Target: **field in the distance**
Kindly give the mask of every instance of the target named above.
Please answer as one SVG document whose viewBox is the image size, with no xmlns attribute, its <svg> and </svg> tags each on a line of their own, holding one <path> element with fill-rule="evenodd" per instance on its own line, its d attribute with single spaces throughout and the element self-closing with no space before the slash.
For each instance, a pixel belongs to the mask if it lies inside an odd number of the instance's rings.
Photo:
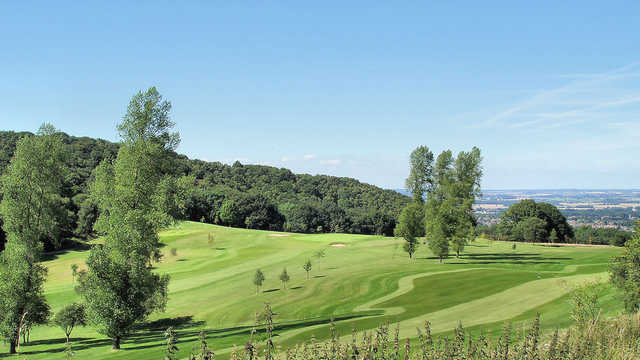
<svg viewBox="0 0 640 360">
<path fill-rule="evenodd" d="M 479 241 L 469 245 L 461 259 L 449 258 L 444 265 L 435 260 L 425 245 L 420 247 L 415 260 L 409 260 L 402 250 L 403 240 L 373 236 L 334 234 L 311 235 L 299 234 L 275 234 L 271 232 L 238 229 L 186 222 L 161 234 L 164 258 L 156 270 L 171 275 L 170 294 L 166 312 L 155 316 L 131 337 L 124 340 L 120 351 L 112 351 L 110 341 L 89 327 L 76 329 L 71 336 L 76 359 L 162 359 L 163 332 L 170 324 L 178 329 L 180 356 L 186 358 L 201 329 L 208 329 L 208 342 L 219 358 L 226 358 L 234 344 L 243 347 L 258 313 L 268 301 L 276 314 L 276 343 L 283 348 L 310 339 L 312 335 L 321 338 L 328 336 L 328 320 L 334 316 L 340 335 L 350 336 L 352 327 L 359 330 L 370 329 L 382 322 L 400 323 L 401 337 L 416 337 L 415 327 L 430 319 L 435 333 L 448 333 L 461 321 L 467 329 L 497 331 L 507 319 L 513 321 L 517 328 L 541 312 L 543 329 L 548 330 L 570 326 L 568 296 L 570 286 L 594 279 L 607 280 L 606 268 L 609 258 L 621 250 L 608 247 L 553 247 L 518 244 L 515 251 L 510 243 Z M 45 294 L 54 311 L 71 302 L 81 300 L 73 289 L 70 265 L 76 263 L 83 267 L 88 251 L 70 251 L 54 255 L 45 264 L 50 269 Z M 63 359 L 64 333 L 55 326 L 34 328 L 30 345 L 22 346 L 20 359 Z M 613 315 L 622 308 L 610 288 L 604 286 L 604 315 Z M 267 277 L 262 291 L 258 296 L 252 282 L 254 273 L 259 267 Z M 286 290 L 282 289 L 278 276 L 285 266 L 291 277 Z M 311 278 L 307 281 L 303 265 L 308 258 L 314 263 Z M 320 249 L 325 249 L 325 258 L 317 258 L 313 255 Z M 210 233 L 214 239 L 212 244 L 207 241 Z"/>
</svg>

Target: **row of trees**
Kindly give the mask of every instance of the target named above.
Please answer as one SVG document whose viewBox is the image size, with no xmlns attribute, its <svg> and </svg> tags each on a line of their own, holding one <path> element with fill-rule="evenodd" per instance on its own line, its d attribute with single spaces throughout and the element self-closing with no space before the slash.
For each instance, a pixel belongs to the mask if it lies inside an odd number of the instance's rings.
<svg viewBox="0 0 640 360">
<path fill-rule="evenodd" d="M 104 244 L 93 246 L 86 263 L 88 269 L 77 272 L 78 284 L 77 289 L 83 298 L 88 322 L 113 340 L 113 348 L 119 348 L 121 339 L 131 332 L 135 324 L 146 319 L 152 312 L 163 309 L 166 303 L 169 277 L 152 273 L 150 263 L 160 255 L 158 231 L 173 221 L 172 215 L 180 212 L 181 192 L 176 178 L 168 174 L 173 167 L 174 151 L 179 141 L 179 134 L 170 132 L 173 124 L 169 117 L 171 106 L 153 87 L 145 92 L 140 92 L 133 97 L 118 128 L 122 141 L 116 157 L 104 159 L 95 170 L 88 197 L 99 211 L 94 229 L 104 236 Z M 14 155 L 2 176 L 2 199 L 0 209 L 7 238 L 5 250 L 1 253 L 0 280 L 0 334 L 10 346 L 10 352 L 15 354 L 21 334 L 33 325 L 46 323 L 51 312 L 42 291 L 47 271 L 41 263 L 44 245 L 58 239 L 62 225 L 59 212 L 62 204 L 71 161 L 69 149 L 63 142 L 63 136 L 50 125 L 43 125 L 35 136 L 25 136 L 18 141 Z"/>
<path fill-rule="evenodd" d="M 261 269 L 257 269 L 254 275 L 253 283 L 256 287 L 256 294 L 258 294 L 263 284 L 266 279 L 264 274 Z M 281 273 L 280 272 L 279 279 L 282 284 L 284 289 L 286 289 L 286 283 L 292 279 L 288 273 L 285 267 Z M 311 279 L 310 278 L 310 273 L 312 269 L 312 263 L 310 259 L 309 259 L 304 263 L 303 268 L 306 273 L 307 280 Z"/>
<path fill-rule="evenodd" d="M 410 158 L 410 174 L 406 181 L 406 185 L 413 197 L 413 202 L 402 210 L 394 234 L 405 239 L 404 250 L 412 257 L 418 246 L 420 237 L 426 236 L 429 248 L 441 261 L 448 256 L 451 247 L 458 258 L 468 242 L 473 239 L 476 222 L 472 206 L 477 196 L 480 196 L 480 181 L 482 176 L 481 157 L 480 150 L 475 147 L 469 152 L 461 151 L 455 158 L 451 150 L 443 151 L 434 162 L 434 156 L 427 146 L 420 146 L 413 151 Z"/>
</svg>

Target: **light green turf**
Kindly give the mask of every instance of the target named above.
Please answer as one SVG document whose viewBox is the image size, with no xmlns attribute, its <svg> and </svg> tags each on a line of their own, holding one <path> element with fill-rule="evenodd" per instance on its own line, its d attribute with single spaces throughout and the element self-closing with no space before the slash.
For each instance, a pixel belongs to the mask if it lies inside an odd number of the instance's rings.
<svg viewBox="0 0 640 360">
<path fill-rule="evenodd" d="M 420 247 L 415 260 L 409 260 L 402 250 L 402 240 L 372 236 L 336 234 L 310 235 L 279 233 L 228 228 L 196 223 L 184 223 L 162 234 L 164 261 L 157 265 L 157 271 L 171 275 L 169 300 L 165 313 L 154 316 L 151 324 L 123 342 L 121 351 L 112 352 L 108 340 L 90 328 L 76 329 L 72 336 L 77 359 L 161 359 L 162 332 L 168 325 L 167 319 L 176 319 L 181 356 L 186 357 L 201 329 L 208 329 L 209 344 L 224 359 L 234 344 L 243 345 L 247 339 L 257 312 L 269 301 L 276 314 L 277 343 L 285 347 L 308 339 L 313 335 L 320 339 L 328 335 L 328 320 L 334 316 L 339 334 L 347 336 L 355 325 L 358 330 L 369 329 L 384 321 L 400 322 L 402 337 L 416 337 L 415 328 L 430 319 L 435 333 L 447 333 L 461 321 L 471 330 L 496 331 L 506 319 L 521 323 L 532 319 L 537 311 L 542 312 L 544 329 L 569 326 L 567 294 L 571 286 L 598 277 L 606 281 L 607 260 L 620 250 L 614 248 L 548 247 L 519 244 L 514 252 L 510 243 L 478 241 L 469 246 L 461 259 L 452 258 L 440 265 L 424 245 Z M 45 293 L 54 311 L 79 298 L 73 289 L 70 264 L 83 264 L 88 251 L 71 251 L 54 254 L 45 264 L 50 269 Z M 32 331 L 32 344 L 22 347 L 22 359 L 63 359 L 64 333 L 55 327 L 38 327 Z M 606 314 L 614 314 L 621 308 L 611 288 L 605 287 Z M 257 267 L 267 276 L 263 292 L 256 296 L 252 280 Z M 291 277 L 287 290 L 282 289 L 277 275 L 286 267 Z M 312 279 L 307 280 L 302 266 L 309 257 L 313 261 Z M 319 259 L 313 256 L 319 249 L 325 249 L 326 257 Z M 215 237 L 213 245 L 207 243 L 209 232 Z M 177 249 L 177 256 L 171 256 L 171 248 Z"/>
</svg>

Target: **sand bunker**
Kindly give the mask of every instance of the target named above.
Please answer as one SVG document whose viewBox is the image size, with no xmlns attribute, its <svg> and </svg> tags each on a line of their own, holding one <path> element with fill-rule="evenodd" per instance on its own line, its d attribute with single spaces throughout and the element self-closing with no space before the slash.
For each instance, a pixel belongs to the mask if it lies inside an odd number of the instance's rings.
<svg viewBox="0 0 640 360">
<path fill-rule="evenodd" d="M 335 247 L 344 247 L 347 245 L 343 243 L 333 243 L 331 244 L 330 245 L 330 246 Z"/>
</svg>

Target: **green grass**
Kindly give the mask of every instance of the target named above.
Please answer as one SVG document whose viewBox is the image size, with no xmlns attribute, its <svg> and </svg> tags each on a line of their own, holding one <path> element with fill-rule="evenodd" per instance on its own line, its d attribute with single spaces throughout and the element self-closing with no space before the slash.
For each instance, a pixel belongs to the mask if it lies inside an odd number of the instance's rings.
<svg viewBox="0 0 640 360">
<path fill-rule="evenodd" d="M 350 336 L 352 327 L 361 330 L 374 328 L 381 322 L 399 323 L 402 337 L 416 337 L 415 328 L 430 319 L 435 333 L 448 334 L 460 321 L 471 331 L 497 332 L 508 319 L 519 325 L 531 320 L 537 311 L 542 314 L 543 330 L 569 326 L 567 295 L 571 286 L 599 277 L 605 282 L 608 259 L 621 250 L 607 247 L 549 247 L 520 244 L 513 251 L 510 243 L 476 241 L 467 248 L 461 259 L 451 258 L 441 265 L 424 246 L 420 247 L 415 260 L 409 260 L 402 250 L 402 240 L 372 236 L 336 234 L 272 236 L 272 232 L 235 229 L 196 223 L 182 223 L 176 228 L 162 233 L 164 259 L 157 267 L 157 271 L 171 275 L 169 300 L 165 314 L 157 314 L 133 336 L 125 340 L 120 351 L 110 351 L 110 341 L 89 327 L 76 329 L 72 335 L 76 359 L 162 359 L 163 332 L 170 322 L 178 329 L 180 357 L 187 356 L 201 329 L 208 329 L 209 344 L 221 358 L 226 358 L 234 344 L 241 346 L 246 342 L 257 312 L 269 301 L 276 315 L 276 344 L 285 347 L 307 340 L 313 335 L 319 338 L 328 337 L 328 321 L 334 316 L 340 335 Z M 76 263 L 83 267 L 87 251 L 69 251 L 53 255 L 45 264 L 50 269 L 45 293 L 54 312 L 66 304 L 80 299 L 73 289 L 70 265 Z M 22 355 L 18 359 L 63 359 L 64 333 L 56 327 L 43 326 L 33 329 L 31 345 L 21 346 Z M 605 315 L 613 315 L 622 308 L 612 289 L 604 287 Z M 252 281 L 254 272 L 259 267 L 267 277 L 261 294 L 256 295 Z M 286 267 L 292 279 L 285 290 L 281 289 L 278 274 Z M 303 266 L 307 258 L 313 261 L 312 278 L 308 281 Z M 326 257 L 319 259 L 313 256 L 320 249 L 325 249 Z M 207 243 L 209 232 L 215 236 L 214 245 Z M 171 248 L 177 249 L 177 255 L 171 255 Z M 341 242 L 343 247 L 330 246 Z"/>
</svg>

